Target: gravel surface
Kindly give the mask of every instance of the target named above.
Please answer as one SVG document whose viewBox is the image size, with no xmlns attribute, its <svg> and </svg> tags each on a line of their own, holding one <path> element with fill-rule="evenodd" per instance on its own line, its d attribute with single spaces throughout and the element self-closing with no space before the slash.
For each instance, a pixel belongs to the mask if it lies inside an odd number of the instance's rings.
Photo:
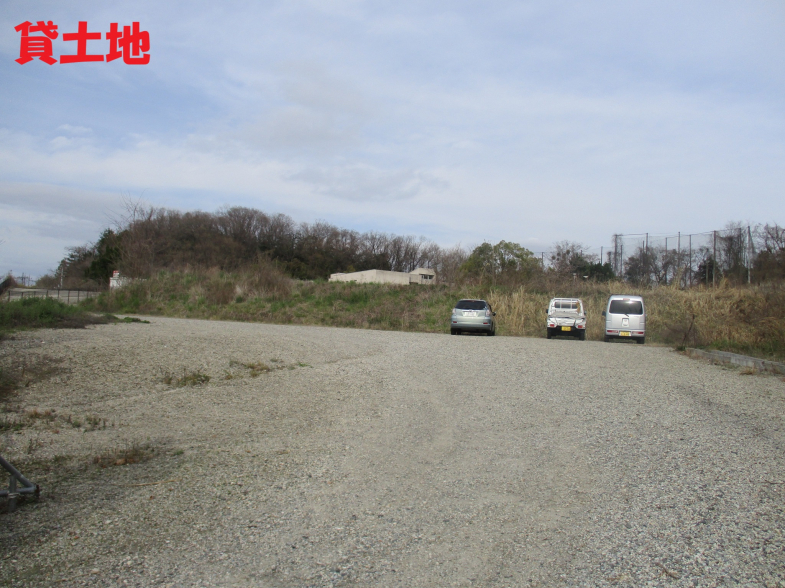
<svg viewBox="0 0 785 588">
<path fill-rule="evenodd" d="M 33 381 L 0 412 L 0 423 L 24 422 L 20 431 L 8 426 L 0 433 L 0 452 L 43 488 L 42 496 L 0 516 L 0 584 L 11 586 L 702 586 L 785 586 L 785 381 L 780 377 L 752 375 L 690 359 L 663 347 L 556 339 L 494 338 L 152 318 L 150 324 L 103 325 L 83 330 L 35 331 L 0 343 L 0 364 L 25 362 Z M 196 382 L 208 374 L 210 382 L 177 387 L 178 379 Z"/>
</svg>

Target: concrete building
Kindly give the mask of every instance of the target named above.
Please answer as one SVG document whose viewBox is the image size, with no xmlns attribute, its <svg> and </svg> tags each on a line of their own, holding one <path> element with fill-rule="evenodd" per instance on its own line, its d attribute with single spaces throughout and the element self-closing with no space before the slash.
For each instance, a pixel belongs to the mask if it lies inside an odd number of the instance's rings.
<svg viewBox="0 0 785 588">
<path fill-rule="evenodd" d="M 415 284 L 432 284 L 434 280 L 435 274 L 434 270 L 427 268 L 418 268 L 409 273 L 380 270 L 370 270 L 348 273 L 336 273 L 330 275 L 329 281 L 334 282 L 380 283 L 388 283 L 404 285 Z"/>
<path fill-rule="evenodd" d="M 124 286 L 131 283 L 131 279 L 127 277 L 121 276 L 119 270 L 114 270 L 113 274 L 110 278 L 110 291 Z"/>
</svg>

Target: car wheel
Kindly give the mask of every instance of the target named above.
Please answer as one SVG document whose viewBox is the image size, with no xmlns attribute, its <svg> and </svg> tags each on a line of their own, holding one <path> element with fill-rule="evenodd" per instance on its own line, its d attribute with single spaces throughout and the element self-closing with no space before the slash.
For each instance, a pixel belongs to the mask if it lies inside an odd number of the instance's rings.
<svg viewBox="0 0 785 588">
<path fill-rule="evenodd" d="M 450 335 L 456 335 L 457 333 L 456 334 L 456 329 L 452 328 L 450 328 Z"/>
<path fill-rule="evenodd" d="M 608 335 L 604 336 L 604 342 L 608 343 L 609 341 L 610 343 L 611 339 Z"/>
<path fill-rule="evenodd" d="M 644 344 L 645 342 L 645 337 L 641 337 L 643 338 L 638 338 L 637 341 L 638 344 Z"/>
<path fill-rule="evenodd" d="M 495 326 L 492 330 L 487 333 L 488 336 L 495 336 L 496 332 L 495 331 Z"/>
<path fill-rule="evenodd" d="M 547 330 L 546 338 L 549 339 L 553 338 L 552 337 L 552 331 L 549 327 Z"/>
<path fill-rule="evenodd" d="M 586 332 L 584 331 L 579 331 L 579 340 L 584 341 L 586 340 Z"/>
</svg>

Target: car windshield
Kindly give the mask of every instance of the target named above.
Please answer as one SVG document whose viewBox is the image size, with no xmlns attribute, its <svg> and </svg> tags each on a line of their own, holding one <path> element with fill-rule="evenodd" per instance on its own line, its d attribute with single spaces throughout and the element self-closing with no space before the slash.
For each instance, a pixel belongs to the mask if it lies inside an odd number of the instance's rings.
<svg viewBox="0 0 785 588">
<path fill-rule="evenodd" d="M 461 300 L 456 304 L 455 308 L 461 310 L 484 310 L 486 307 L 486 302 L 479 300 Z"/>
<path fill-rule="evenodd" d="M 609 311 L 612 314 L 643 315 L 643 306 L 641 300 L 627 300 L 617 299 L 611 301 Z"/>
<path fill-rule="evenodd" d="M 582 312 L 582 308 L 578 300 L 555 300 L 553 303 L 553 310 L 556 311 Z"/>
</svg>

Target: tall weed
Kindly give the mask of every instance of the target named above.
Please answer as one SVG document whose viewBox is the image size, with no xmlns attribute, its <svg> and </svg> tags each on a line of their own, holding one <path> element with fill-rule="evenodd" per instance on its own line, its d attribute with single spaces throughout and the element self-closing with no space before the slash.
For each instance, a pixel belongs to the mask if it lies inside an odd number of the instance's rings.
<svg viewBox="0 0 785 588">
<path fill-rule="evenodd" d="M 465 285 L 400 286 L 396 285 L 318 282 L 298 282 L 287 279 L 270 264 L 254 270 L 231 273 L 214 270 L 191 270 L 180 272 L 161 272 L 149 279 L 85 302 L 106 311 L 136 312 L 174 316 L 262 322 L 447 333 L 449 329 L 448 317 L 456 301 L 462 298 L 481 298 L 489 301 L 497 313 L 498 335 L 540 337 L 545 335 L 546 308 L 552 297 L 580 297 L 584 302 L 588 317 L 587 339 L 603 339 L 603 311 L 609 294 L 635 294 L 644 296 L 647 312 L 647 341 L 666 344 L 711 347 L 785 360 L 785 290 L 758 286 L 736 287 L 724 282 L 716 288 L 701 287 L 685 290 L 672 285 L 649 288 L 636 287 L 624 282 L 603 283 L 549 279 L 512 288 Z"/>
</svg>

